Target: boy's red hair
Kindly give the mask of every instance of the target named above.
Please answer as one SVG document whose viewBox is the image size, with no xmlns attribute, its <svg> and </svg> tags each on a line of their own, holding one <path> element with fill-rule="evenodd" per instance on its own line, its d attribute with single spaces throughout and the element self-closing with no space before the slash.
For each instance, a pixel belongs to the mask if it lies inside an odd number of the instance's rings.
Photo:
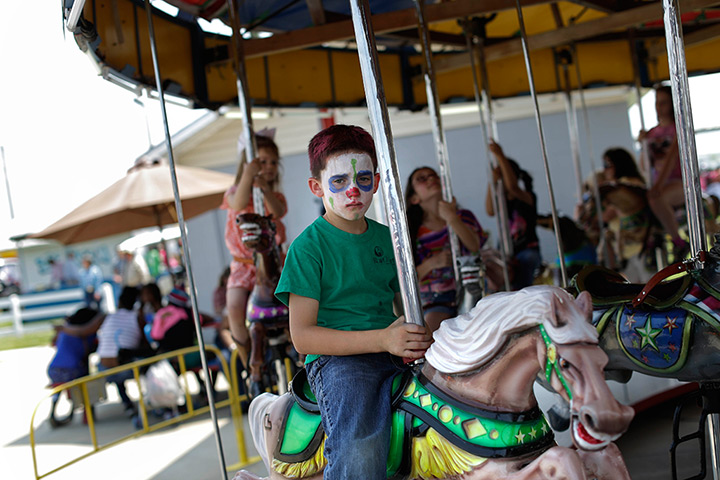
<svg viewBox="0 0 720 480">
<path fill-rule="evenodd" d="M 349 125 L 337 124 L 324 129 L 313 137 L 308 146 L 308 153 L 310 160 L 310 165 L 311 175 L 315 178 L 320 178 L 321 171 L 325 168 L 327 159 L 330 155 L 348 152 L 360 152 L 365 153 L 370 156 L 375 172 L 377 169 L 377 161 L 374 141 L 370 134 L 361 127 Z"/>
</svg>

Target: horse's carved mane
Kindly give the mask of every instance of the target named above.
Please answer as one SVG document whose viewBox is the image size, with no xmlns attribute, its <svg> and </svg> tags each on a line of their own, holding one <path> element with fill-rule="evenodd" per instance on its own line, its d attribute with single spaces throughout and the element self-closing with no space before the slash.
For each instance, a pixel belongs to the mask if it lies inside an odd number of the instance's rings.
<svg viewBox="0 0 720 480">
<path fill-rule="evenodd" d="M 506 292 L 496 293 L 484 298 L 470 311 L 457 317 L 445 320 L 434 334 L 435 341 L 426 354 L 426 360 L 438 371 L 446 373 L 461 373 L 477 369 L 493 359 L 501 350 L 511 335 L 516 334 L 540 324 L 544 325 L 550 337 L 558 344 L 582 342 L 597 343 L 598 339 L 597 332 L 576 304 L 574 298 L 566 291 L 558 287 L 541 285 L 529 287 L 516 292 Z"/>
</svg>

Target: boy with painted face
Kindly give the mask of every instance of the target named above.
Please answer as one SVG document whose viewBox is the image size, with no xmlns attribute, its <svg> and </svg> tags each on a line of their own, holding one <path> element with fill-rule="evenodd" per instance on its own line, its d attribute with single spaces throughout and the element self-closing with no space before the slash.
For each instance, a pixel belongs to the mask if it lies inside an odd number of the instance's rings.
<svg viewBox="0 0 720 480">
<path fill-rule="evenodd" d="M 306 363 L 308 378 L 321 410 L 323 427 L 327 436 L 324 449 L 328 464 L 324 471 L 324 479 L 385 479 L 391 420 L 391 387 L 393 376 L 405 368 L 400 357 L 419 358 L 431 343 L 424 327 L 406 323 L 394 313 L 393 304 L 399 304 L 399 288 L 389 228 L 365 217 L 380 181 L 372 136 L 358 126 L 335 125 L 317 134 L 308 147 L 312 177 L 308 181 L 311 192 L 322 199 L 327 212 L 297 237 L 290 247 L 275 295 L 289 306 L 291 335 L 297 351 L 307 354 Z"/>
</svg>

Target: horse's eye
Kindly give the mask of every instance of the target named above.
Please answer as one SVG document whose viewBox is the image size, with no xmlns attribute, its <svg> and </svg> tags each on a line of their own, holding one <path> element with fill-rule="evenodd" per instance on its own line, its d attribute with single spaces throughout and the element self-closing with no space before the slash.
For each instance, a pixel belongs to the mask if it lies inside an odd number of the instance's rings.
<svg viewBox="0 0 720 480">
<path fill-rule="evenodd" d="M 559 361 L 559 365 L 561 369 L 566 369 L 570 367 L 570 363 L 566 360 L 564 358 L 560 358 Z"/>
</svg>

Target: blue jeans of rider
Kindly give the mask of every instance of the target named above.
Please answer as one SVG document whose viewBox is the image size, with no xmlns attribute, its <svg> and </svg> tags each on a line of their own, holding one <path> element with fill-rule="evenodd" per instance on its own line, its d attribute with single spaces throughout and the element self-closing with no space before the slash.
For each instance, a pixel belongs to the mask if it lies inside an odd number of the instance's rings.
<svg viewBox="0 0 720 480">
<path fill-rule="evenodd" d="M 328 464 L 323 473 L 323 479 L 330 480 L 362 479 L 367 480 L 386 480 L 387 453 L 389 449 L 391 428 L 391 394 L 392 380 L 396 374 L 405 370 L 401 359 L 386 353 L 347 356 L 322 356 L 307 366 L 308 378 L 321 410 L 323 428 L 326 434 L 325 453 Z"/>
</svg>

